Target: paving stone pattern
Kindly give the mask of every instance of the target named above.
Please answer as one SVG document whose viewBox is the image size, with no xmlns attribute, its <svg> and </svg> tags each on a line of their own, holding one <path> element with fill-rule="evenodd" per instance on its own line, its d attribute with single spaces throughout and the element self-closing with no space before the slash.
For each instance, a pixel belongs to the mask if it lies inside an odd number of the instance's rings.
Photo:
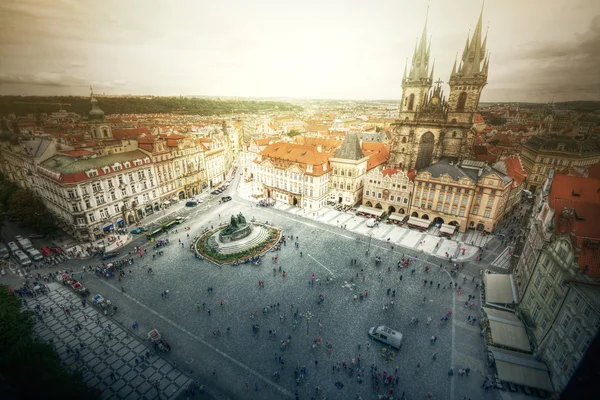
<svg viewBox="0 0 600 400">
<path fill-rule="evenodd" d="M 65 287 L 57 283 L 50 283 L 51 292 L 46 296 L 38 296 L 35 300 L 40 303 L 41 310 L 45 310 L 44 317 L 35 324 L 35 330 L 41 340 L 52 343 L 62 362 L 69 370 L 82 372 L 86 385 L 102 391 L 101 399 L 167 399 L 176 397 L 191 384 L 192 380 L 156 355 L 152 355 L 148 361 L 145 355 L 146 351 L 153 352 L 151 348 L 130 335 L 112 320 L 100 315 L 97 309 L 88 303 L 84 308 L 80 298 Z M 37 305 L 36 301 L 29 300 L 27 306 L 33 310 Z M 76 350 L 80 350 L 80 360 L 76 360 Z M 65 307 L 71 308 L 68 314 L 64 311 Z M 138 358 L 144 354 L 144 362 Z M 77 330 L 78 322 L 83 327 Z M 156 382 L 160 393 L 158 397 Z"/>
</svg>

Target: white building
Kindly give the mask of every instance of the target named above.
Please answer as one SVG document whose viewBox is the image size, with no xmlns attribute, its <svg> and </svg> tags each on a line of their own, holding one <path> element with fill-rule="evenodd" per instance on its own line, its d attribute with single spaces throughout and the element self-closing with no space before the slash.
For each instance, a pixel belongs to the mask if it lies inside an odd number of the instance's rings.
<svg viewBox="0 0 600 400">
<path fill-rule="evenodd" d="M 254 162 L 254 190 L 263 196 L 272 199 L 305 209 L 316 211 L 326 204 L 329 187 L 330 168 L 327 155 L 318 151 L 315 147 L 308 145 L 303 145 L 292 143 L 279 142 L 270 145 L 260 153 Z"/>
</svg>

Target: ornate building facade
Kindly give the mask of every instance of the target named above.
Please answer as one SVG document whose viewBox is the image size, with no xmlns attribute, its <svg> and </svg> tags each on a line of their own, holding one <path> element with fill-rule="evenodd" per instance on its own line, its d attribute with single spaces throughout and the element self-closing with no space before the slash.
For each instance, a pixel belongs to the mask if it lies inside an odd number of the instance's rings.
<svg viewBox="0 0 600 400">
<path fill-rule="evenodd" d="M 441 80 L 433 82 L 434 66 L 429 67 L 430 53 L 430 43 L 427 43 L 427 20 L 418 45 L 415 48 L 409 73 L 405 67 L 402 81 L 403 91 L 396 128 L 393 134 L 390 159 L 388 165 L 393 168 L 416 169 L 425 168 L 444 157 L 454 157 L 460 159 L 475 159 L 472 148 L 475 133 L 472 128 L 482 90 L 487 82 L 489 59 L 486 55 L 486 46 L 487 36 L 482 36 L 482 11 L 471 39 L 467 38 L 460 65 L 455 61 L 449 82 L 450 93 L 446 101 L 441 89 Z"/>
</svg>

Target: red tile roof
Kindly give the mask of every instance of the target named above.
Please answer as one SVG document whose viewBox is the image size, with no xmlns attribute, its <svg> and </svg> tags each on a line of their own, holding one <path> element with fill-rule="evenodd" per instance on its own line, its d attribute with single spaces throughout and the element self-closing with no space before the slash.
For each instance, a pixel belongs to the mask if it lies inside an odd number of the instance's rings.
<svg viewBox="0 0 600 400">
<path fill-rule="evenodd" d="M 586 178 L 563 175 L 555 175 L 549 197 L 549 204 L 555 211 L 554 219 L 555 233 L 560 234 L 572 233 L 575 244 L 580 249 L 578 263 L 582 269 L 587 266 L 589 276 L 600 279 L 600 248 L 597 244 L 600 240 L 600 179 Z"/>
<path fill-rule="evenodd" d="M 504 163 L 506 164 L 507 170 L 507 175 L 513 179 L 515 186 L 519 186 L 527 177 L 527 173 L 524 169 L 521 162 L 519 155 L 515 154 L 504 159 Z"/>
<path fill-rule="evenodd" d="M 387 162 L 389 155 L 389 149 L 388 145 L 378 142 L 363 142 L 361 146 L 364 154 L 369 157 L 367 164 L 367 170 L 374 168 Z"/>
<path fill-rule="evenodd" d="M 151 131 L 147 128 L 130 128 L 126 129 L 112 129 L 112 133 L 114 138 L 118 139 L 131 138 L 136 138 L 145 135 L 147 136 L 151 134 Z"/>
</svg>

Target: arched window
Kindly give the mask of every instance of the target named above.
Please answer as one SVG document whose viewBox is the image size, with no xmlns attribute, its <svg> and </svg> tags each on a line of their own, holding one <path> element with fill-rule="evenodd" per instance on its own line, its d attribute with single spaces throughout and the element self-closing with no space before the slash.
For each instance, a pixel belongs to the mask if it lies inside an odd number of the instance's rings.
<svg viewBox="0 0 600 400">
<path fill-rule="evenodd" d="M 452 136 L 454 138 L 456 138 L 457 135 L 456 131 L 453 131 Z"/>
<path fill-rule="evenodd" d="M 409 96 L 408 105 L 408 110 L 413 110 L 414 104 L 414 100 L 415 96 L 416 95 L 412 94 Z"/>
<path fill-rule="evenodd" d="M 406 143 L 407 139 L 406 141 L 406 137 L 403 137 L 401 142 L 404 143 Z"/>
<path fill-rule="evenodd" d="M 457 111 L 464 111 L 467 98 L 467 94 L 466 92 L 462 92 L 459 96 L 457 106 Z"/>
</svg>

